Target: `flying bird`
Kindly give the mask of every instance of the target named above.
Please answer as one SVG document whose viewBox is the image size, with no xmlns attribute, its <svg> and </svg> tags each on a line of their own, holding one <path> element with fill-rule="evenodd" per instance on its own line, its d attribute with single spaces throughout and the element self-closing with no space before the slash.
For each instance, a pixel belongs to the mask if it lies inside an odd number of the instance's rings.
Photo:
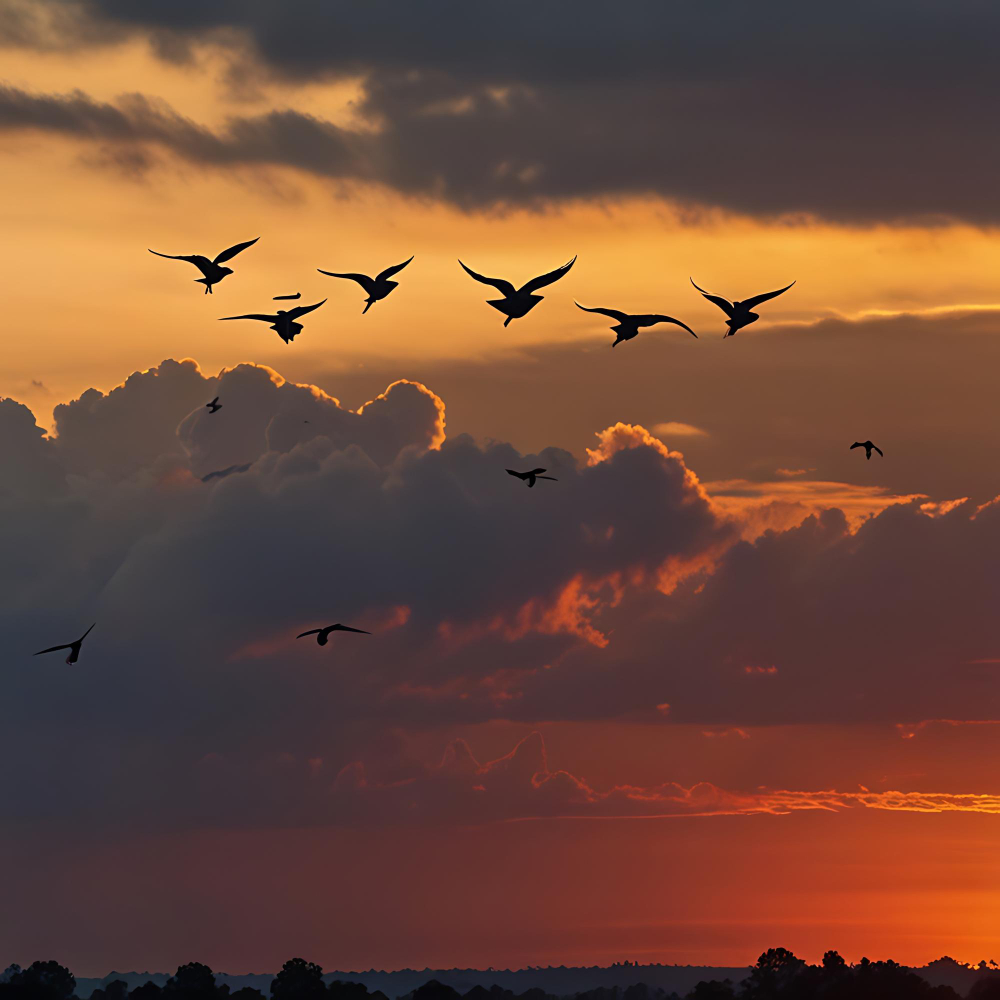
<svg viewBox="0 0 1000 1000">
<path fill-rule="evenodd" d="M 759 315 L 751 311 L 754 307 L 787 291 L 794 285 L 795 280 L 789 285 L 775 291 L 760 294 L 742 301 L 731 302 L 723 297 L 709 293 L 696 284 L 691 277 L 691 284 L 708 300 L 714 303 L 728 315 L 726 323 L 728 330 L 724 337 L 733 336 L 737 331 L 759 319 Z"/>
<path fill-rule="evenodd" d="M 246 319 L 262 321 L 271 324 L 270 328 L 276 331 L 281 338 L 286 344 L 291 342 L 303 329 L 303 325 L 294 321 L 300 317 L 324 304 L 326 299 L 308 306 L 299 306 L 287 311 L 279 309 L 276 315 L 268 314 L 247 314 L 220 318 L 220 320 L 229 320 Z"/>
<path fill-rule="evenodd" d="M 585 307 L 575 302 L 580 310 L 602 314 L 618 321 L 610 327 L 616 334 L 617 338 L 610 346 L 615 347 L 618 343 L 632 339 L 638 335 L 640 328 L 652 326 L 661 323 L 669 323 L 677 325 L 686 330 L 697 339 L 697 335 L 683 322 L 674 318 L 660 314 L 629 314 L 613 309 L 594 307 Z"/>
<path fill-rule="evenodd" d="M 219 266 L 257 242 L 258 238 L 235 245 L 221 252 L 212 261 L 200 254 L 182 255 L 169 255 L 150 250 L 149 252 L 165 258 L 183 260 L 194 264 L 202 273 L 205 277 L 194 280 L 206 285 L 205 294 L 212 294 L 212 286 L 233 272 L 231 268 Z"/>
<path fill-rule="evenodd" d="M 329 276 L 354 280 L 363 288 L 367 295 L 366 304 L 362 314 L 365 314 L 374 302 L 386 298 L 393 289 L 398 286 L 398 282 L 387 280 L 404 268 L 415 258 L 412 257 L 402 263 L 388 267 L 379 273 L 374 279 L 366 275 L 357 273 L 339 273 L 316 269 L 321 273 Z"/>
<path fill-rule="evenodd" d="M 219 397 L 217 396 L 209 403 L 205 407 L 209 409 L 210 413 L 214 413 L 223 407 L 218 401 Z"/>
<path fill-rule="evenodd" d="M 486 300 L 490 305 L 508 317 L 504 322 L 504 328 L 514 319 L 524 317 L 544 297 L 533 293 L 539 289 L 555 282 L 568 272 L 577 258 L 571 260 L 553 271 L 532 279 L 516 290 L 510 282 L 503 279 L 486 277 L 472 270 L 459 260 L 460 265 L 471 277 L 480 282 L 494 286 L 505 297 L 495 300 Z"/>
<path fill-rule="evenodd" d="M 68 664 L 72 664 L 76 663 L 79 657 L 83 641 L 96 624 L 95 622 L 79 639 L 69 644 L 58 645 L 39 651 L 32 655 L 38 655 L 69 648 L 70 652 L 65 662 Z"/>
<path fill-rule="evenodd" d="M 873 450 L 877 452 L 882 457 L 884 457 L 882 450 L 876 446 L 870 441 L 870 440 L 863 442 L 856 442 L 850 446 L 850 450 L 860 447 L 864 447 L 866 454 L 866 460 L 870 460 Z"/>
<path fill-rule="evenodd" d="M 542 479 L 558 481 L 555 477 L 540 475 L 547 470 L 543 468 L 539 468 L 526 472 L 519 472 L 514 470 L 506 469 L 507 473 L 524 481 L 526 481 L 529 488 L 534 486 L 537 479 Z"/>
<path fill-rule="evenodd" d="M 317 638 L 318 645 L 323 646 L 327 644 L 330 633 L 334 631 L 343 631 L 364 634 L 372 634 L 369 632 L 337 623 L 323 628 L 314 629 L 304 632 L 296 637 L 299 638 L 315 634 Z"/>
<path fill-rule="evenodd" d="M 274 296 L 273 301 L 282 300 L 296 300 L 300 298 L 302 293 L 298 292 L 291 294 Z"/>
</svg>

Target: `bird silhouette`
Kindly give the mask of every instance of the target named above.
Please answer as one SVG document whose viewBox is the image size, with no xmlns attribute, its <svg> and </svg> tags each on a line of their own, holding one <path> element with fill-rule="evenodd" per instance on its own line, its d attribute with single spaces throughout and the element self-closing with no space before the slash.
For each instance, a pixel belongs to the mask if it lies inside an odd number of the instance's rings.
<svg viewBox="0 0 1000 1000">
<path fill-rule="evenodd" d="M 323 646 L 327 644 L 330 633 L 334 631 L 344 631 L 365 634 L 372 634 L 369 632 L 337 623 L 323 628 L 319 628 L 306 631 L 296 637 L 299 638 L 315 634 L 317 638 L 318 645 Z"/>
<path fill-rule="evenodd" d="M 220 318 L 220 320 L 231 320 L 246 319 L 262 321 L 271 324 L 270 328 L 276 331 L 281 338 L 286 344 L 291 342 L 303 329 L 303 325 L 294 321 L 300 317 L 324 304 L 326 299 L 308 306 L 298 306 L 288 311 L 278 310 L 277 314 L 248 314 Z"/>
<path fill-rule="evenodd" d="M 214 413 L 223 407 L 218 401 L 219 397 L 217 396 L 209 403 L 205 407 L 209 409 L 210 413 Z"/>
<path fill-rule="evenodd" d="M 505 297 L 497 300 L 486 300 L 489 304 L 508 317 L 504 322 L 504 328 L 514 319 L 524 317 L 544 297 L 533 293 L 539 289 L 555 282 L 567 273 L 577 259 L 575 255 L 572 260 L 552 271 L 532 279 L 517 289 L 509 282 L 503 279 L 486 277 L 472 270 L 459 260 L 460 265 L 471 277 L 480 282 L 494 286 Z"/>
<path fill-rule="evenodd" d="M 522 480 L 527 482 L 527 486 L 532 489 L 537 479 L 542 479 L 558 481 L 555 477 L 540 475 L 547 470 L 543 468 L 538 468 L 527 472 L 519 472 L 514 470 L 506 469 L 507 473 Z"/>
<path fill-rule="evenodd" d="M 96 624 L 95 622 L 80 638 L 72 643 L 54 646 L 37 652 L 32 655 L 37 655 L 65 649 L 69 649 L 70 653 L 66 660 L 67 665 L 76 663 L 79 657 L 83 641 Z"/>
<path fill-rule="evenodd" d="M 640 328 L 652 326 L 661 323 L 669 323 L 677 325 L 684 329 L 697 339 L 697 335 L 683 322 L 674 318 L 660 314 L 628 314 L 617 310 L 597 307 L 591 308 L 575 303 L 582 311 L 602 314 L 618 321 L 610 327 L 616 333 L 617 338 L 610 346 L 615 347 L 618 343 L 632 339 L 639 334 Z"/>
<path fill-rule="evenodd" d="M 182 255 L 169 255 L 150 250 L 149 252 L 168 259 L 184 260 L 193 264 L 201 271 L 204 277 L 194 280 L 206 286 L 205 294 L 212 294 L 212 286 L 234 271 L 230 268 L 219 266 L 258 241 L 259 237 L 252 240 L 235 245 L 221 252 L 212 261 L 200 254 Z"/>
<path fill-rule="evenodd" d="M 876 446 L 870 441 L 870 440 L 863 442 L 856 442 L 850 446 L 850 450 L 860 447 L 864 447 L 866 454 L 866 460 L 870 460 L 873 450 L 877 452 L 882 457 L 884 457 L 882 450 Z"/>
<path fill-rule="evenodd" d="M 302 293 L 298 292 L 291 294 L 274 296 L 272 300 L 276 301 L 279 300 L 296 300 L 300 298 Z"/>
<path fill-rule="evenodd" d="M 732 336 L 739 330 L 759 320 L 759 315 L 751 311 L 754 307 L 787 291 L 794 285 L 795 280 L 789 285 L 775 291 L 760 294 L 742 301 L 731 302 L 723 297 L 709 293 L 696 284 L 691 277 L 691 284 L 708 300 L 712 302 L 725 312 L 728 317 L 726 323 L 728 330 L 724 337 Z"/>
<path fill-rule="evenodd" d="M 414 258 L 412 257 L 402 263 L 388 267 L 381 272 L 374 278 L 358 273 L 339 273 L 316 269 L 321 273 L 329 276 L 354 280 L 362 287 L 367 294 L 366 304 L 362 314 L 365 314 L 374 302 L 386 298 L 393 289 L 398 286 L 398 282 L 387 280 L 393 275 L 405 268 Z"/>
</svg>

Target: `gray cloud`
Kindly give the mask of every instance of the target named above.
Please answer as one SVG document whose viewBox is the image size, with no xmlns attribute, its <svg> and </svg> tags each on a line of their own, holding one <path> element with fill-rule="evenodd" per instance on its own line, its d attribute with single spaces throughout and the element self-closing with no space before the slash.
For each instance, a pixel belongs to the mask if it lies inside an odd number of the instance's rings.
<svg viewBox="0 0 1000 1000">
<path fill-rule="evenodd" d="M 192 46 L 209 43 L 227 48 L 241 78 L 272 74 L 294 80 L 361 78 L 366 96 L 359 110 L 380 126 L 377 135 L 355 135 L 291 110 L 235 120 L 219 135 L 150 106 L 128 108 L 124 119 L 73 98 L 7 99 L 4 121 L 112 138 L 123 143 L 160 142 L 185 157 L 207 164 L 282 163 L 324 176 L 383 181 L 407 193 L 444 198 L 465 208 L 645 194 L 767 216 L 804 212 L 843 222 L 948 217 L 994 224 L 991 165 L 999 151 L 988 121 L 998 73 L 990 43 L 1000 27 L 1000 11 L 985 2 L 946 9 L 932 3 L 855 2 L 829 9 L 783 1 L 765 18 L 741 3 L 689 6 L 636 0 L 613 11 L 595 2 L 538 6 L 521 0 L 494 11 L 445 0 L 408 10 L 396 4 L 252 3 L 128 4 L 97 0 L 84 4 L 49 3 L 45 9 L 59 13 L 29 28 L 23 16 L 8 32 L 13 44 L 70 44 L 66 19 L 89 26 L 81 42 L 139 34 L 152 38 L 165 58 L 182 59 Z"/>
</svg>

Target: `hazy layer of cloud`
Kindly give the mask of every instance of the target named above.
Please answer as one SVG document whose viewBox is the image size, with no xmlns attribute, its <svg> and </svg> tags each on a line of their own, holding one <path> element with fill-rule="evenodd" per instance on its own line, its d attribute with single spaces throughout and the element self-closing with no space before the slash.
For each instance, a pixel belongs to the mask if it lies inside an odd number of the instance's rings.
<svg viewBox="0 0 1000 1000">
<path fill-rule="evenodd" d="M 990 43 L 1000 28 L 1000 12 L 985 2 L 952 8 L 894 0 L 823 7 L 782 1 L 766 19 L 739 2 L 696 6 L 638 0 L 612 11 L 597 1 L 539 6 L 520 0 L 495 11 L 443 0 L 409 10 L 395 4 L 251 3 L 122 4 L 116 0 L 70 3 L 51 0 L 36 11 L 14 4 L 2 25 L 10 44 L 48 47 L 97 44 L 137 35 L 148 38 L 162 58 L 181 62 L 206 43 L 227 50 L 239 78 L 275 75 L 287 80 L 361 79 L 365 97 L 357 111 L 378 129 L 370 144 L 292 109 L 234 121 L 218 136 L 145 102 L 118 115 L 83 98 L 7 96 L 4 121 L 96 135 L 119 142 L 156 141 L 203 163 L 283 163 L 324 175 L 379 180 L 408 193 L 439 197 L 465 207 L 546 203 L 565 199 L 644 194 L 765 216 L 805 213 L 840 221 L 950 217 L 995 224 L 990 167 L 999 150 L 988 121 L 998 73 Z"/>
</svg>

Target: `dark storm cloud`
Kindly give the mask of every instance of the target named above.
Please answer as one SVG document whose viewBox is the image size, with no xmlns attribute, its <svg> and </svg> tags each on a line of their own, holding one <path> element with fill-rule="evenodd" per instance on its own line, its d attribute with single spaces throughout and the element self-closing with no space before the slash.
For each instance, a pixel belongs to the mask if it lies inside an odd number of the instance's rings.
<svg viewBox="0 0 1000 1000">
<path fill-rule="evenodd" d="M 538 205 L 562 199 L 646 194 L 766 216 L 805 212 L 838 221 L 955 217 L 981 223 L 995 223 L 992 168 L 1000 148 L 990 121 L 1000 73 L 992 47 L 1000 27 L 1000 9 L 986 1 L 951 5 L 884 0 L 826 6 L 785 1 L 761 10 L 745 3 L 688 4 L 636 1 L 611 7 L 595 1 L 537 4 L 522 0 L 493 8 L 449 0 L 416 5 L 389 3 L 130 3 L 94 0 L 91 4 L 45 4 L 59 17 L 12 19 L 8 33 L 15 44 L 91 43 L 104 30 L 109 40 L 133 33 L 150 37 L 163 57 L 176 60 L 202 42 L 227 48 L 240 80 L 273 75 L 296 81 L 350 77 L 361 79 L 365 95 L 358 110 L 380 126 L 377 134 L 349 140 L 331 125 L 289 111 L 235 122 L 220 136 L 160 125 L 129 140 L 156 140 L 202 162 L 283 163 L 320 174 L 383 181 L 409 194 L 437 196 L 465 208 L 517 204 Z M 86 33 L 70 36 L 66 21 L 86 23 Z M 36 107 L 41 125 L 52 120 L 52 110 Z"/>
<path fill-rule="evenodd" d="M 523 743 L 512 757 L 481 765 L 458 743 L 435 769 L 410 758 L 400 732 L 492 720 L 640 720 L 718 725 L 997 718 L 992 624 L 1000 580 L 985 554 L 1000 549 L 1000 504 L 891 508 L 852 534 L 838 510 L 739 542 L 740 527 L 714 508 L 685 462 L 638 427 L 621 424 L 604 431 L 586 466 L 559 448 L 524 457 L 502 442 L 480 446 L 463 434 L 445 441 L 443 402 L 421 385 L 402 381 L 354 412 L 312 386 L 291 384 L 266 367 L 243 365 L 207 379 L 189 360 L 138 373 L 107 395 L 93 390 L 56 411 L 57 437 L 46 438 L 25 406 L 0 402 L 0 626 L 4 647 L 0 772 L 6 817 L 166 825 L 376 822 L 399 815 L 446 821 L 484 821 L 527 816 L 687 814 L 815 808 L 815 795 L 738 796 L 709 785 L 595 791 L 582 778 L 549 769 L 539 741 Z M 90 620 L 98 622 L 76 667 L 33 651 L 77 634 Z M 326 648 L 293 636 L 308 627 L 340 620 L 370 630 L 371 636 L 340 635 Z M 502 471 L 525 463 L 543 465 L 559 477 L 530 491 Z M 203 471 L 244 462 L 247 470 L 202 483 Z M 202 403 L 218 393 L 225 408 L 209 415 Z"/>
</svg>

